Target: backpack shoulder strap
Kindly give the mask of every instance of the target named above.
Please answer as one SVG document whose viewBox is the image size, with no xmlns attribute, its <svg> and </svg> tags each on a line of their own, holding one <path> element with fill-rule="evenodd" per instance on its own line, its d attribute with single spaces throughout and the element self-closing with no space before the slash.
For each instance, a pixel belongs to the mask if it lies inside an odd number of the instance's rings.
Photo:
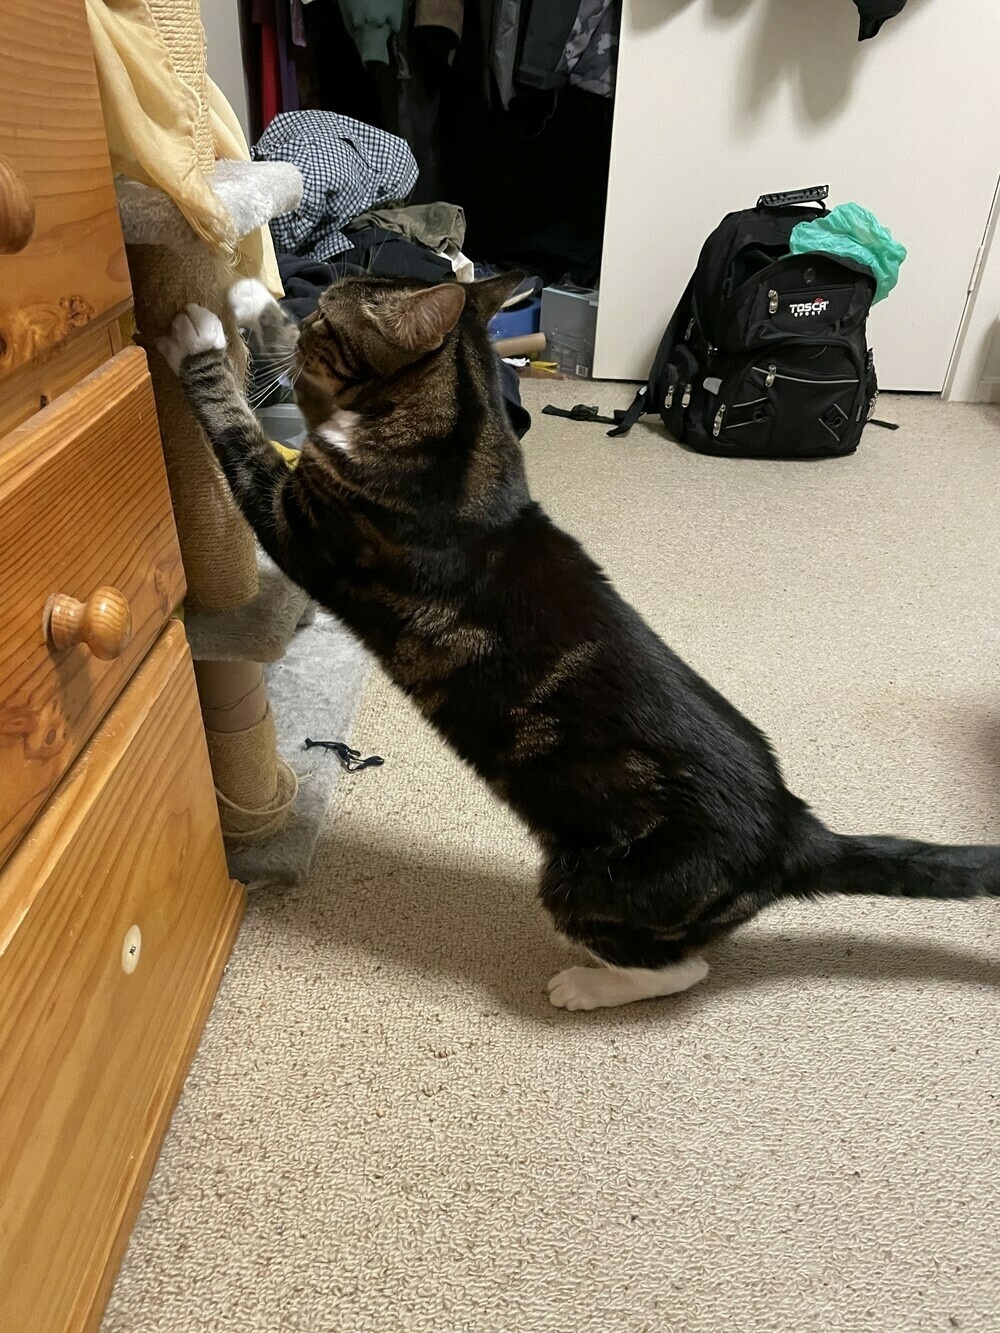
<svg viewBox="0 0 1000 1333">
<path fill-rule="evenodd" d="M 682 331 L 690 320 L 693 300 L 694 280 L 693 274 L 663 334 L 645 385 L 640 388 L 627 410 L 614 412 L 617 425 L 607 433 L 608 437 L 618 437 L 626 434 L 641 416 L 656 409 L 647 405 L 678 341 Z"/>
<path fill-rule="evenodd" d="M 632 402 L 625 411 L 615 410 L 614 417 L 617 424 L 605 434 L 610 438 L 615 438 L 627 434 L 642 415 L 646 413 L 646 401 L 649 384 L 641 386 Z"/>
</svg>

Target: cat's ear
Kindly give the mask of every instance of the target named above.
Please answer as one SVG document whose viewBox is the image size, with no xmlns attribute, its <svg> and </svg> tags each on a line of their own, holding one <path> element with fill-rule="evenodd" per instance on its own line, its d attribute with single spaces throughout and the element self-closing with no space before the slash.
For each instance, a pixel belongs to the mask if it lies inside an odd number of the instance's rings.
<svg viewBox="0 0 1000 1333">
<path fill-rule="evenodd" d="M 389 341 L 408 352 L 427 352 L 439 347 L 448 333 L 452 331 L 460 318 L 466 302 L 465 288 L 455 281 L 416 291 L 394 294 L 381 305 L 375 315 L 376 322 L 380 330 Z"/>
<path fill-rule="evenodd" d="M 503 273 L 465 285 L 468 303 L 474 307 L 481 318 L 487 321 L 494 316 L 525 279 L 525 273 L 515 271 Z"/>
</svg>

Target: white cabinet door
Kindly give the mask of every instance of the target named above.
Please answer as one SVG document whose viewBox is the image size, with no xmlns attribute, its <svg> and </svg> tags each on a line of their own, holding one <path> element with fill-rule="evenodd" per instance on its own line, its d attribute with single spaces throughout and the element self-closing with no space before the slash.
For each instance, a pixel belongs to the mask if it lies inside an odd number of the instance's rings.
<svg viewBox="0 0 1000 1333">
<path fill-rule="evenodd" d="M 910 250 L 896 289 L 871 315 L 869 333 L 882 388 L 939 391 L 943 386 L 1000 172 L 1000 0 L 914 0 L 871 41 L 857 42 L 857 11 L 850 0 L 624 0 L 595 365 L 597 378 L 644 379 L 660 334 L 685 286 L 704 238 L 728 211 L 753 206 L 759 194 L 829 182 L 832 202 L 856 201 L 870 208 Z"/>
</svg>

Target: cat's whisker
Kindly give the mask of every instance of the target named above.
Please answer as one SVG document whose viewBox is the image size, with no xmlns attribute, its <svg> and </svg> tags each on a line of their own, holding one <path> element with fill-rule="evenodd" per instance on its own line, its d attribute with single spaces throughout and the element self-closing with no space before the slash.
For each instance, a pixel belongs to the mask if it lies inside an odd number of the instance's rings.
<svg viewBox="0 0 1000 1333">
<path fill-rule="evenodd" d="M 286 346 L 281 346 L 274 348 L 265 346 L 261 346 L 258 351 L 252 353 L 252 359 L 256 360 L 265 359 L 281 359 L 293 354 L 293 349 Z"/>
<path fill-rule="evenodd" d="M 261 382 L 272 383 L 277 383 L 286 374 L 290 371 L 291 367 L 280 366 L 266 369 L 261 378 Z"/>
<path fill-rule="evenodd" d="M 265 384 L 271 387 L 275 386 L 291 376 L 293 367 L 283 367 L 277 370 L 267 372 L 256 380 L 250 391 L 252 393 L 259 393 Z"/>
<path fill-rule="evenodd" d="M 247 395 L 247 400 L 251 408 L 256 408 L 281 385 L 288 382 L 288 375 L 283 372 L 262 384 L 257 386 L 252 392 Z"/>
<path fill-rule="evenodd" d="M 289 368 L 295 363 L 296 357 L 295 353 L 272 356 L 264 356 L 252 359 L 251 363 L 252 367 L 259 367 L 265 370 L 277 370 Z"/>
<path fill-rule="evenodd" d="M 276 372 L 291 368 L 294 364 L 294 358 L 271 361 L 267 362 L 260 361 L 252 363 L 253 368 L 267 372 Z"/>
</svg>

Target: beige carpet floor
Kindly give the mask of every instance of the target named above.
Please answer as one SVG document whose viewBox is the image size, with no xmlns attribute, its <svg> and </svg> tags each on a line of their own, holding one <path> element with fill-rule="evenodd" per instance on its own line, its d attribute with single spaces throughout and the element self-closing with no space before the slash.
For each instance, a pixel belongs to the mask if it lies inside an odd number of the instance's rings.
<svg viewBox="0 0 1000 1333">
<path fill-rule="evenodd" d="M 355 724 L 355 744 L 385 756 L 385 767 L 343 780 L 307 887 L 255 896 L 111 1301 L 105 1333 L 363 1333 L 814 1333 L 1000 1329 L 1000 1003 L 1000 905 L 828 900 L 778 909 L 715 950 L 709 980 L 681 998 L 586 1015 L 552 1010 L 543 984 L 568 958 L 533 902 L 533 850 L 521 830 L 375 673 Z M 559 521 L 579 535 L 666 639 L 772 735 L 792 785 L 836 827 L 964 840 L 1000 838 L 1000 412 L 912 398 L 882 400 L 899 432 L 870 431 L 856 458 L 808 466 L 719 461 L 684 452 L 649 425 L 611 442 L 601 428 L 537 416 L 527 447 L 535 489 Z M 621 386 L 530 383 L 525 394 L 535 412 L 548 400 L 625 405 Z"/>
</svg>

